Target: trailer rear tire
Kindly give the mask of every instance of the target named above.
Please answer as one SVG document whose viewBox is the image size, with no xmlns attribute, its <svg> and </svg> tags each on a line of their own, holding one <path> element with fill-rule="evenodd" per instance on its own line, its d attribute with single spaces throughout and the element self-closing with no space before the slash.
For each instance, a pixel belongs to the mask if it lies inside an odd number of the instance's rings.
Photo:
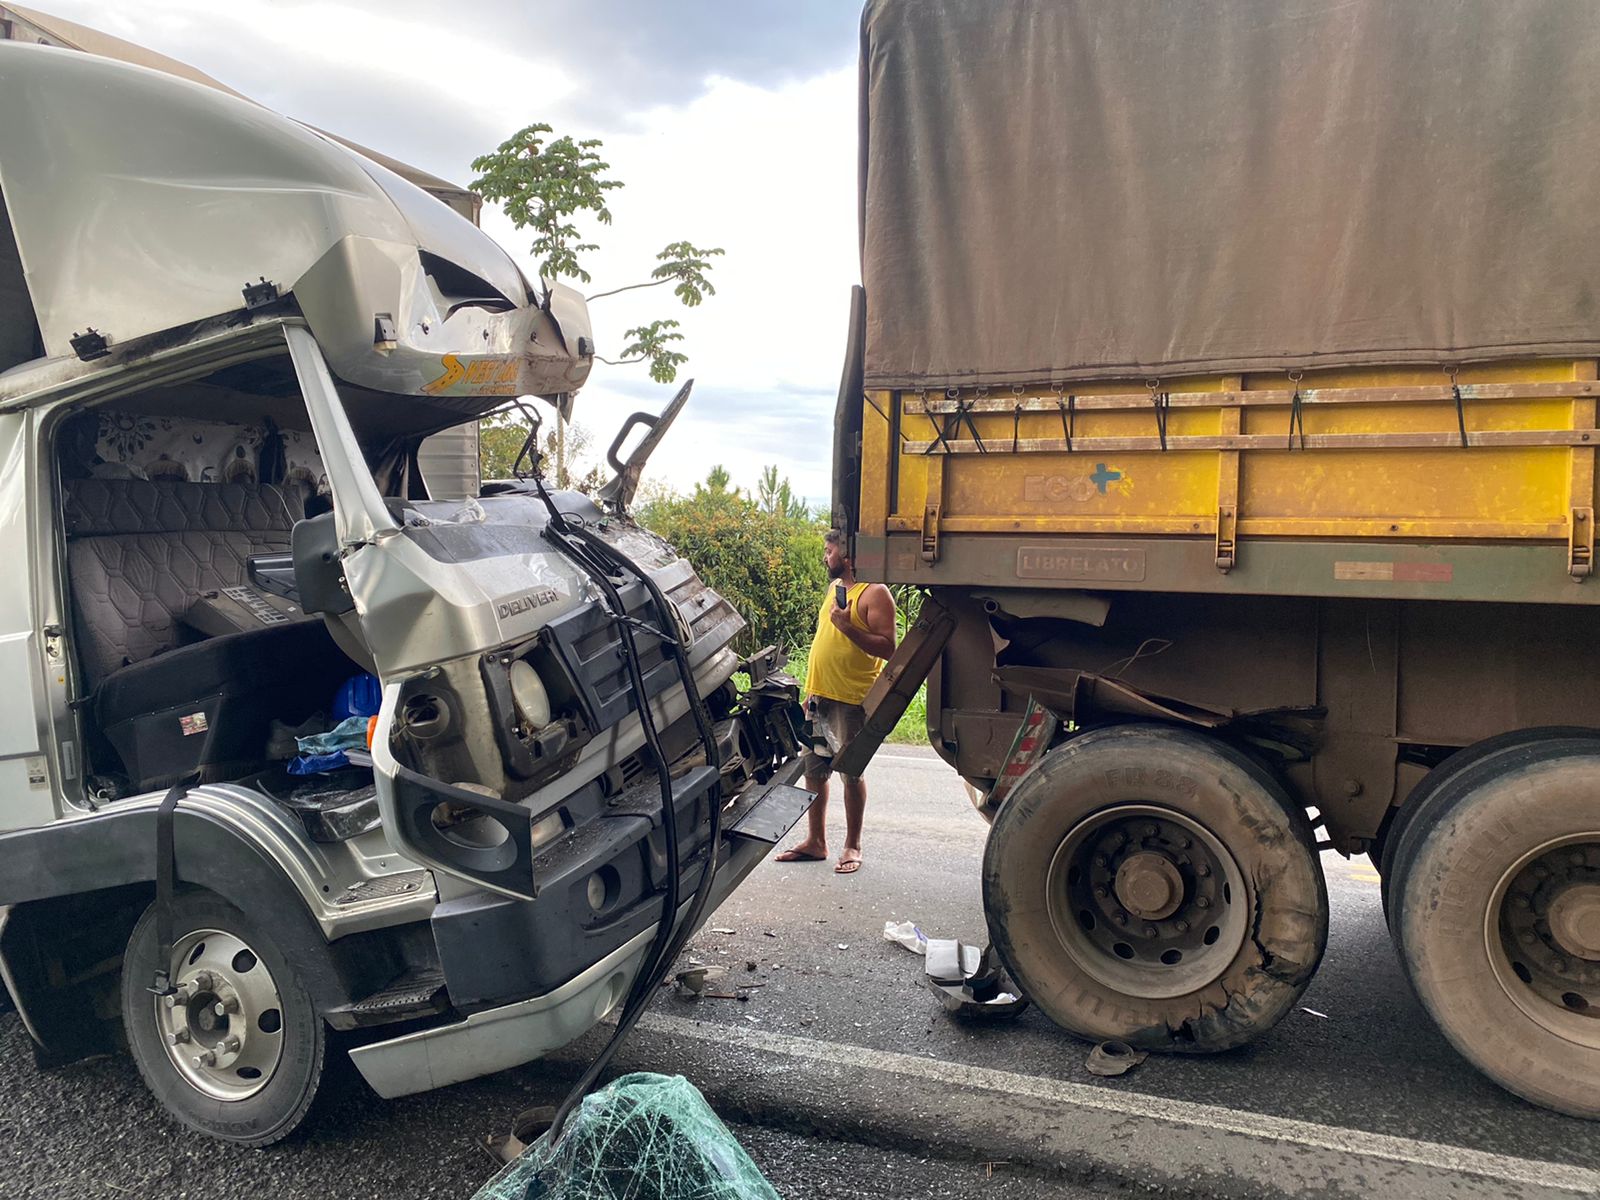
<svg viewBox="0 0 1600 1200">
<path fill-rule="evenodd" d="M 1219 1052 L 1257 1039 L 1293 1008 L 1321 961 L 1329 923 L 1326 892 L 1309 823 L 1265 769 L 1225 743 L 1189 731 L 1141 723 L 1082 733 L 1051 752 L 1020 783 L 995 818 L 985 853 L 982 889 L 992 943 L 1027 996 L 1064 1029 L 1093 1040 L 1119 1039 L 1144 1050 Z"/>
<path fill-rule="evenodd" d="M 1437 805 L 1449 802 L 1449 793 L 1443 790 L 1479 764 L 1497 759 L 1506 754 L 1564 738 L 1600 738 L 1600 731 L 1576 727 L 1544 727 L 1510 731 L 1483 740 L 1455 752 L 1424 776 L 1395 812 L 1377 863 L 1383 909 L 1392 934 L 1395 928 L 1393 898 L 1405 864 L 1415 857 L 1415 830 L 1430 828 Z M 1443 793 L 1443 801 L 1434 799 Z"/>
<path fill-rule="evenodd" d="M 1595 803 L 1595 783 L 1600 777 L 1600 742 L 1593 737 L 1559 738 L 1480 762 L 1438 790 L 1425 822 L 1416 820 L 1400 857 L 1393 900 L 1396 946 L 1414 990 L 1441 1030 L 1462 1055 L 1504 1088 L 1537 1104 L 1579 1117 L 1600 1118 L 1600 806 Z"/>
<path fill-rule="evenodd" d="M 259 1148 L 287 1137 L 306 1116 L 321 1081 L 325 1055 L 325 1029 L 313 1003 L 271 936 L 235 907 L 208 891 L 187 891 L 173 896 L 171 980 L 181 988 L 174 1005 L 148 991 L 158 954 L 154 903 L 139 920 L 127 944 L 121 983 L 122 1013 L 129 1048 L 149 1090 L 169 1113 L 184 1124 L 222 1140 Z"/>
</svg>

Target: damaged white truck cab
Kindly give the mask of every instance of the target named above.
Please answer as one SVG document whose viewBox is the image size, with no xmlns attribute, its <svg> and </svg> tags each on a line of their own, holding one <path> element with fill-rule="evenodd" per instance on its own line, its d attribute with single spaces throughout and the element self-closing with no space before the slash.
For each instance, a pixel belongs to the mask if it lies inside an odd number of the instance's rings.
<svg viewBox="0 0 1600 1200">
<path fill-rule="evenodd" d="M 525 395 L 567 408 L 594 357 L 583 299 L 556 284 L 532 287 L 495 242 L 427 194 L 353 151 L 247 102 L 150 71 L 45 47 L 0 45 L 0 559 L 0 673 L 0 974 L 45 1064 L 126 1043 L 153 1093 L 182 1122 L 228 1140 L 265 1145 L 296 1127 L 316 1094 L 331 1029 L 352 1034 L 352 1059 L 381 1096 L 408 1094 L 528 1061 L 588 1030 L 658 968 L 680 928 L 712 911 L 802 811 L 794 683 L 763 659 L 742 665 L 732 645 L 744 622 L 674 551 L 626 517 L 638 451 L 605 505 L 530 480 L 487 485 L 479 497 L 430 499 L 416 460 L 420 440 Z M 297 738 L 347 713 L 351 680 L 378 677 L 382 702 L 342 764 L 296 775 Z"/>
</svg>

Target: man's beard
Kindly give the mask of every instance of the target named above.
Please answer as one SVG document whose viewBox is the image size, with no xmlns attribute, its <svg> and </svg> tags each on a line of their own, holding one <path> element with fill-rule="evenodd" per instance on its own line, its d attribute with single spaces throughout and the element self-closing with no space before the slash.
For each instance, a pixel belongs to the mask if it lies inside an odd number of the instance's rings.
<svg viewBox="0 0 1600 1200">
<path fill-rule="evenodd" d="M 848 562 L 841 561 L 836 565 L 828 566 L 828 572 L 829 578 L 835 580 L 842 578 L 848 569 Z"/>
</svg>

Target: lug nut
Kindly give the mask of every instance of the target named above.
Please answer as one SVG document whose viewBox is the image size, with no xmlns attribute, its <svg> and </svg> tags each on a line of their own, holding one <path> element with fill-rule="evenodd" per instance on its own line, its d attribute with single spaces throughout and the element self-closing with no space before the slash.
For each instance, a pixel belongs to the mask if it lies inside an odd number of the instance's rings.
<svg viewBox="0 0 1600 1200">
<path fill-rule="evenodd" d="M 1188 931 L 1190 927 L 1188 921 L 1180 920 L 1175 923 L 1176 930 L 1180 933 L 1184 933 Z"/>
<path fill-rule="evenodd" d="M 1211 905 L 1211 901 L 1209 897 L 1201 896 L 1196 899 L 1195 904 L 1202 909 L 1208 909 Z"/>
<path fill-rule="evenodd" d="M 213 1010 L 217 1016 L 222 1017 L 239 1011 L 240 1006 L 237 997 L 229 996 L 215 1003 Z"/>
<path fill-rule="evenodd" d="M 1570 852 L 1570 861 L 1575 865 L 1583 865 L 1587 862 L 1585 852 L 1581 849 Z"/>
<path fill-rule="evenodd" d="M 229 1036 L 221 1043 L 220 1048 L 223 1053 L 237 1053 L 242 1045 L 240 1038 L 236 1036 Z"/>
<path fill-rule="evenodd" d="M 1156 825 L 1151 824 L 1145 827 L 1145 836 L 1150 837 L 1155 837 L 1159 831 Z"/>
<path fill-rule="evenodd" d="M 1102 854 L 1096 856 L 1094 860 L 1096 866 L 1103 869 L 1109 867 L 1109 859 L 1107 855 Z"/>
<path fill-rule="evenodd" d="M 1108 897 L 1109 893 L 1108 889 L 1105 886 L 1101 885 L 1094 888 L 1094 895 L 1098 898 L 1103 899 Z"/>
<path fill-rule="evenodd" d="M 1568 968 L 1568 963 L 1564 958 L 1556 957 L 1551 959 L 1551 965 L 1554 970 L 1559 973 L 1565 973 Z"/>
<path fill-rule="evenodd" d="M 1521 936 L 1521 940 L 1524 944 L 1533 945 L 1537 943 L 1537 937 L 1535 933 L 1531 931 L 1524 931 Z"/>
<path fill-rule="evenodd" d="M 1196 867 L 1196 874 L 1202 878 L 1209 877 L 1211 873 L 1211 869 L 1209 865 L 1202 863 Z"/>
<path fill-rule="evenodd" d="M 184 1004 L 193 999 L 200 989 L 194 981 L 176 985 L 163 999 L 167 1007 L 174 1008 L 180 1004 Z"/>
<path fill-rule="evenodd" d="M 1192 847 L 1193 843 L 1191 838 L 1186 836 L 1181 838 L 1179 844 L 1181 849 L 1188 849 Z"/>
<path fill-rule="evenodd" d="M 1116 922 L 1120 924 L 1126 924 L 1129 918 L 1127 913 L 1120 911 L 1114 915 Z"/>
<path fill-rule="evenodd" d="M 216 1066 L 216 1056 L 214 1052 L 208 1050 L 201 1054 L 193 1057 L 191 1060 L 192 1066 L 196 1068 Z"/>
<path fill-rule="evenodd" d="M 168 1035 L 168 1044 L 175 1046 L 191 1041 L 191 1032 L 186 1028 L 181 1028 L 176 1031 Z"/>
<path fill-rule="evenodd" d="M 1528 896 L 1519 894 L 1513 897 L 1513 902 L 1516 907 L 1520 909 L 1526 910 L 1531 907 L 1531 902 Z"/>
<path fill-rule="evenodd" d="M 1158 936 L 1159 931 L 1157 927 L 1153 925 L 1146 925 L 1144 931 L 1147 937 L 1154 937 Z"/>
</svg>

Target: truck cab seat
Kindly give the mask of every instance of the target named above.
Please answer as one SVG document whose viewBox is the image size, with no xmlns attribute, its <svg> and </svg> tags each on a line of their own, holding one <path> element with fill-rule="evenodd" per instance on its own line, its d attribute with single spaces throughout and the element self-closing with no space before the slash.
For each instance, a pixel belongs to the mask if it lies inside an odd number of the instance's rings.
<svg viewBox="0 0 1600 1200">
<path fill-rule="evenodd" d="M 248 561 L 254 555 L 288 552 L 293 524 L 304 514 L 299 494 L 271 485 L 87 478 L 66 483 L 63 516 L 77 646 L 95 723 L 136 788 L 159 788 L 205 767 L 207 778 L 225 778 L 260 765 L 272 718 L 299 721 L 325 705 L 335 688 L 356 669 L 335 646 L 320 620 L 264 619 L 259 629 L 208 638 L 184 623 L 184 614 L 208 593 L 249 585 Z"/>
</svg>

